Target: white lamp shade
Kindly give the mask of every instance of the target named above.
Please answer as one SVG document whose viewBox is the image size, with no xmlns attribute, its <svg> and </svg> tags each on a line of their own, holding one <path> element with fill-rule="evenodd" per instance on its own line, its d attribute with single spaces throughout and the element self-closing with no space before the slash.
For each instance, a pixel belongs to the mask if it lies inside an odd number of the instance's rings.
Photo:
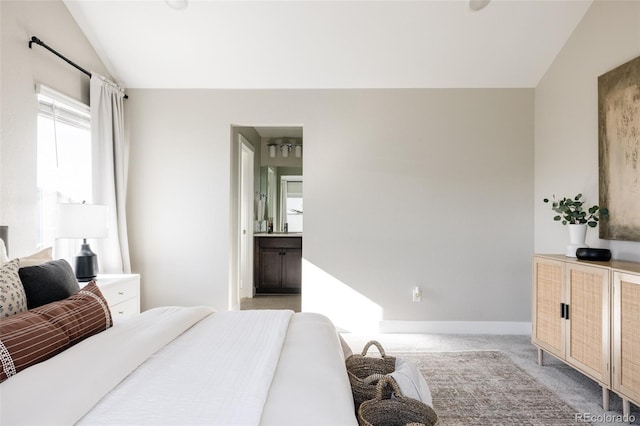
<svg viewBox="0 0 640 426">
<path fill-rule="evenodd" d="M 58 204 L 58 221 L 57 236 L 60 238 L 105 238 L 107 235 L 107 206 L 101 205 L 67 203 L 69 204 Z"/>
<path fill-rule="evenodd" d="M 275 158 L 276 156 L 276 145 L 269 145 L 269 155 L 271 158 Z"/>
<path fill-rule="evenodd" d="M 301 158 L 302 154 L 302 145 L 297 144 L 297 145 L 294 146 L 295 157 L 300 158 Z"/>
</svg>

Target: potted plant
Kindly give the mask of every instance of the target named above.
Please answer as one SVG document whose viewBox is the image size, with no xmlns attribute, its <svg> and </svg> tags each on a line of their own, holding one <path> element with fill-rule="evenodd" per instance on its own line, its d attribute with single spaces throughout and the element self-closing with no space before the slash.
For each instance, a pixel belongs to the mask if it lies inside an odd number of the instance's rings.
<svg viewBox="0 0 640 426">
<path fill-rule="evenodd" d="M 575 251 L 579 248 L 584 247 L 588 247 L 585 243 L 586 231 L 587 227 L 596 227 L 600 219 L 607 219 L 609 215 L 608 209 L 597 205 L 594 205 L 585 210 L 584 202 L 582 199 L 582 194 L 580 193 L 572 198 L 565 197 L 560 200 L 556 200 L 554 196 L 551 202 L 552 210 L 559 214 L 554 217 L 554 221 L 559 221 L 564 225 L 568 225 L 570 238 L 570 243 L 567 247 L 565 255 L 569 257 L 576 257 Z M 549 198 L 544 198 L 545 204 L 550 202 Z"/>
</svg>

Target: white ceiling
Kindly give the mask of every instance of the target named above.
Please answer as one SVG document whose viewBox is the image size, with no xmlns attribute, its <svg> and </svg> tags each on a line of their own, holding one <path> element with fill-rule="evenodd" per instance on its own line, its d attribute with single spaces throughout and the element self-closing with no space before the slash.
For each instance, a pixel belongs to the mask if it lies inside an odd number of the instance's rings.
<svg viewBox="0 0 640 426">
<path fill-rule="evenodd" d="M 593 0 L 493 0 L 483 11 L 471 11 L 466 0 L 312 1 L 238 1 L 189 0 L 187 9 L 174 10 L 161 0 L 65 0 L 65 4 L 118 83 L 127 88 L 402 88 L 535 87 L 587 10 Z"/>
</svg>

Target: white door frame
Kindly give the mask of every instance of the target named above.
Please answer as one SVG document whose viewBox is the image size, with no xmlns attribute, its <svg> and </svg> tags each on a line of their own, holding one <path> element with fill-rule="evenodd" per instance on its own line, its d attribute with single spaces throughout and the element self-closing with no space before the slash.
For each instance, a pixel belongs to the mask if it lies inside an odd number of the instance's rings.
<svg viewBox="0 0 640 426">
<path fill-rule="evenodd" d="M 239 134 L 238 142 L 239 162 L 238 167 L 239 173 L 238 178 L 239 186 L 238 209 L 239 214 L 238 253 L 238 284 L 237 293 L 239 298 L 252 298 L 254 290 L 253 281 L 253 242 L 254 220 L 254 148 L 250 142 L 241 134 Z"/>
</svg>

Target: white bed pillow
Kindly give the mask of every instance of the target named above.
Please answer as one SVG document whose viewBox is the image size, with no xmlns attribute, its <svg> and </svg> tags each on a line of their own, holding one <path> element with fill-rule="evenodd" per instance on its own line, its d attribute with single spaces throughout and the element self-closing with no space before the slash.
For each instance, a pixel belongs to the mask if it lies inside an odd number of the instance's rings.
<svg viewBox="0 0 640 426">
<path fill-rule="evenodd" d="M 49 247 L 28 256 L 19 258 L 19 262 L 20 268 L 25 267 L 34 266 L 38 266 L 43 264 L 49 261 L 53 260 L 52 253 L 52 247 Z"/>
</svg>

